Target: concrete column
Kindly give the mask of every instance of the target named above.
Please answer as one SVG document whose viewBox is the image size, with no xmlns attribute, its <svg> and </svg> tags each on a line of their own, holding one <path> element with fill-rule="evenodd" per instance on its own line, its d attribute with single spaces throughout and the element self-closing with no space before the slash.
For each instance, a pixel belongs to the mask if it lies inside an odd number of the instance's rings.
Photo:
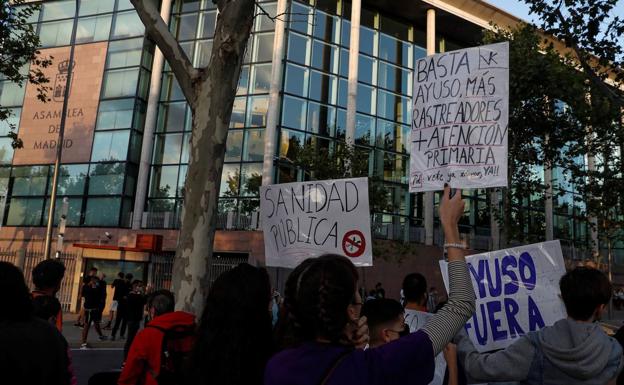
<svg viewBox="0 0 624 385">
<path fill-rule="evenodd" d="M 546 163 L 544 166 L 544 181 L 547 187 L 546 187 L 544 200 L 545 204 L 544 211 L 545 209 L 545 240 L 549 241 L 554 239 L 554 225 L 553 202 L 553 176 L 552 167 Z"/>
<path fill-rule="evenodd" d="M 348 85 L 347 115 L 346 120 L 346 144 L 353 146 L 355 143 L 355 131 L 356 119 L 357 99 L 358 77 L 359 52 L 360 30 L 361 6 L 361 0 L 353 0 L 352 3 L 350 39 L 349 60 Z"/>
<path fill-rule="evenodd" d="M 154 133 L 158 117 L 158 105 L 160 97 L 162 76 L 164 63 L 164 57 L 161 51 L 156 46 L 155 50 L 150 81 L 150 89 L 148 99 L 145 123 L 143 134 L 140 163 L 132 219 L 132 229 L 136 230 L 141 228 L 141 221 L 147 195 L 154 137 Z M 162 0 L 160 17 L 168 24 L 171 11 L 172 0 Z"/>
<path fill-rule="evenodd" d="M 285 30 L 288 19 L 288 0 L 278 0 L 276 14 L 281 16 L 275 20 L 274 46 L 273 50 L 272 63 L 271 82 L 269 96 L 269 104 L 267 114 L 267 122 L 264 135 L 265 142 L 264 147 L 263 172 L 262 177 L 262 185 L 271 185 L 274 181 L 274 171 L 273 166 L 276 148 L 278 142 L 277 133 L 277 126 L 279 119 L 280 109 L 280 94 L 282 86 L 282 80 L 284 69 L 284 60 L 286 41 Z"/>
<path fill-rule="evenodd" d="M 424 208 L 425 245 L 434 245 L 434 192 L 425 192 L 423 202 Z M 436 52 L 436 30 L 435 21 L 436 13 L 435 9 L 428 9 L 427 12 L 426 41 L 427 56 L 434 55 Z"/>
</svg>

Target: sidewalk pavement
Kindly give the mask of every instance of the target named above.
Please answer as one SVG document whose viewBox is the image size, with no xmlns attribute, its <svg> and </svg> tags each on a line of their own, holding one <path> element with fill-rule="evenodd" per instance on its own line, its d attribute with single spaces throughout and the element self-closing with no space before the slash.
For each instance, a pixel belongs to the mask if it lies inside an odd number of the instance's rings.
<svg viewBox="0 0 624 385">
<path fill-rule="evenodd" d="M 74 325 L 78 317 L 78 314 L 68 313 L 63 313 L 63 334 L 67 341 L 70 348 L 74 349 L 81 347 L 82 333 L 83 329 L 75 326 Z M 100 341 L 94 327 L 92 325 L 88 335 L 88 347 L 96 349 L 123 349 L 125 343 L 125 339 L 119 339 L 119 335 L 117 335 L 118 340 L 114 341 L 107 340 L 105 341 Z M 111 332 L 110 330 L 102 330 L 102 334 L 110 338 Z M 105 316 L 101 324 L 103 328 L 108 322 L 108 316 Z"/>
</svg>

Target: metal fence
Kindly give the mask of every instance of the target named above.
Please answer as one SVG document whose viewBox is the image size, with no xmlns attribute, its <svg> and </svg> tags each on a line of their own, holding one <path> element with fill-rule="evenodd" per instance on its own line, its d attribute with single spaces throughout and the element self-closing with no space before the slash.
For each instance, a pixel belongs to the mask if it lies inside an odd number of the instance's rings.
<svg viewBox="0 0 624 385">
<path fill-rule="evenodd" d="M 153 286 L 155 290 L 166 289 L 170 291 L 175 253 L 172 252 L 168 253 L 150 254 L 150 262 L 148 282 Z"/>
<path fill-rule="evenodd" d="M 36 265 L 44 259 L 44 252 L 41 250 L 18 250 L 0 250 L 0 261 L 12 263 L 22 269 L 26 283 L 31 290 L 35 290 L 32 280 L 32 271 Z M 63 311 L 69 311 L 71 306 L 72 294 L 75 272 L 76 262 L 79 257 L 77 253 L 61 253 L 58 259 L 65 267 L 65 274 L 61 283 L 61 287 L 57 295 L 62 307 Z"/>
</svg>

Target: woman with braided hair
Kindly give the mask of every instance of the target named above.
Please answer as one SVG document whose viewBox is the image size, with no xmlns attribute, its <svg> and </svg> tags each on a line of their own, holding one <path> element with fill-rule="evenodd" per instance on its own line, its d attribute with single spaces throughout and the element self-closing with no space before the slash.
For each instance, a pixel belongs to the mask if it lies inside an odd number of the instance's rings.
<svg viewBox="0 0 624 385">
<path fill-rule="evenodd" d="M 446 186 L 440 205 L 440 217 L 448 249 L 450 293 L 448 303 L 419 331 L 377 348 L 367 349 L 367 345 L 361 337 L 361 325 L 366 322 L 364 317 L 360 318 L 362 299 L 357 290 L 358 273 L 350 260 L 342 256 L 328 255 L 305 261 L 294 270 L 287 281 L 284 305 L 288 312 L 288 325 L 294 336 L 294 347 L 281 351 L 269 361 L 265 374 L 265 385 L 351 385 L 428 384 L 433 378 L 435 364 L 434 359 L 474 313 L 475 297 L 465 261 L 457 224 L 464 211 L 464 203 L 458 190 L 452 198 L 450 188 Z"/>
</svg>

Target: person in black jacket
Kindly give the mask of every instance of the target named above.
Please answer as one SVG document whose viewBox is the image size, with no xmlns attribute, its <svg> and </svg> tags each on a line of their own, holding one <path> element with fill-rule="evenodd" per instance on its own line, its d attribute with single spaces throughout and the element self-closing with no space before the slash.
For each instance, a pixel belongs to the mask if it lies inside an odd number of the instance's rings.
<svg viewBox="0 0 624 385">
<path fill-rule="evenodd" d="M 84 298 L 84 327 L 82 333 L 82 340 L 81 349 L 88 349 L 87 340 L 89 331 L 91 324 L 93 324 L 100 340 L 106 340 L 106 337 L 102 333 L 100 325 L 102 311 L 102 290 L 98 285 L 99 279 L 94 276 L 90 276 L 83 286 L 82 295 Z"/>
<path fill-rule="evenodd" d="M 10 263 L 0 262 L 0 293 L 3 297 L 0 309 L 0 362 L 1 384 L 62 385 L 69 385 L 72 380 L 72 374 L 70 370 L 67 342 L 57 329 L 48 322 L 33 316 L 33 307 L 30 294 L 21 271 Z"/>
<path fill-rule="evenodd" d="M 140 327 L 140 324 L 143 318 L 144 308 L 146 301 L 143 282 L 139 280 L 134 280 L 132 283 L 132 291 L 127 295 L 126 316 L 128 324 L 128 330 L 127 339 L 124 348 L 124 360 L 126 358 L 131 345 Z"/>
</svg>

